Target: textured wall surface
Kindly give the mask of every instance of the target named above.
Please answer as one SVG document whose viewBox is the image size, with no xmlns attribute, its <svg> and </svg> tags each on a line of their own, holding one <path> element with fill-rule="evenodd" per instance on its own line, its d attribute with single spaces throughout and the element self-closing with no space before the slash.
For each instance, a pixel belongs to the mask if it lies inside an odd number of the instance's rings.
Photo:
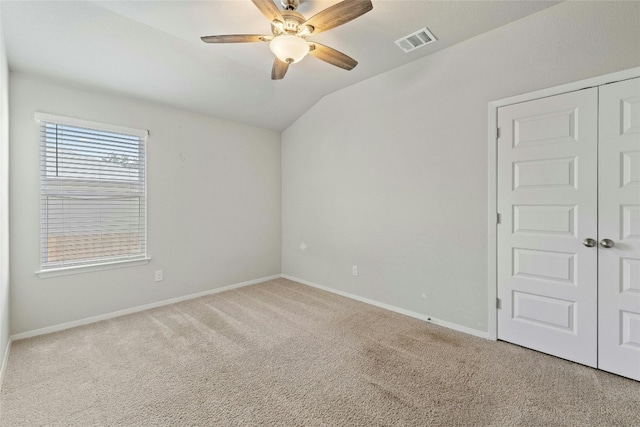
<svg viewBox="0 0 640 427">
<path fill-rule="evenodd" d="M 119 96 L 92 92 L 68 87 L 22 74 L 12 73 L 10 78 L 11 136 L 11 188 L 11 330 L 14 334 L 151 303 L 280 273 L 281 199 L 280 136 L 277 132 L 251 127 Z M 148 130 L 150 134 L 147 142 L 148 212 L 148 250 L 152 260 L 148 265 L 44 279 L 38 278 L 35 273 L 39 268 L 39 127 L 33 116 L 35 111 Z M 164 282 L 154 283 L 154 270 L 164 270 Z"/>
<path fill-rule="evenodd" d="M 9 306 L 9 244 L 8 221 L 9 217 L 8 208 L 8 174 L 9 162 L 8 155 L 9 151 L 8 146 L 9 142 L 8 125 L 9 112 L 8 107 L 8 91 L 9 73 L 0 16 L 0 369 L 8 345 L 10 330 L 9 323 L 10 319 Z"/>
<path fill-rule="evenodd" d="M 488 162 L 487 129 L 488 102 L 502 98 L 639 66 L 640 62 L 640 2 L 565 2 L 328 96 L 282 133 L 283 207 L 282 273 L 315 283 L 481 331 L 487 331 L 488 304 L 487 261 Z M 359 277 L 351 276 L 351 265 L 359 265 Z"/>
</svg>

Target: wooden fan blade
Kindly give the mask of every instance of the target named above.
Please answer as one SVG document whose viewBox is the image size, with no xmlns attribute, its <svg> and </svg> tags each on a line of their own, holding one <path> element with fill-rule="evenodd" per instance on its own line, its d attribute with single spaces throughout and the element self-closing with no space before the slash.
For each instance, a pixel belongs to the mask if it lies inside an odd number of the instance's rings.
<svg viewBox="0 0 640 427">
<path fill-rule="evenodd" d="M 353 69 L 358 63 L 357 61 L 343 53 L 327 46 L 314 42 L 310 44 L 310 50 L 309 54 L 332 65 L 348 70 Z"/>
<path fill-rule="evenodd" d="M 323 10 L 306 21 L 303 25 L 312 26 L 314 34 L 331 29 L 346 23 L 372 10 L 373 6 L 370 0 L 345 0 Z"/>
<path fill-rule="evenodd" d="M 272 36 L 262 35 L 253 35 L 244 34 L 240 35 L 217 35 L 200 37 L 202 41 L 208 43 L 234 43 L 257 42 L 268 41 L 272 39 Z"/>
<path fill-rule="evenodd" d="M 278 80 L 283 79 L 289 67 L 289 63 L 285 62 L 282 61 L 277 58 L 275 58 L 272 69 L 271 78 L 273 80 Z"/>
<path fill-rule="evenodd" d="M 272 0 L 251 0 L 254 4 L 260 11 L 264 16 L 268 18 L 271 23 L 276 20 L 284 22 L 284 20 L 281 13 L 277 7 Z"/>
</svg>

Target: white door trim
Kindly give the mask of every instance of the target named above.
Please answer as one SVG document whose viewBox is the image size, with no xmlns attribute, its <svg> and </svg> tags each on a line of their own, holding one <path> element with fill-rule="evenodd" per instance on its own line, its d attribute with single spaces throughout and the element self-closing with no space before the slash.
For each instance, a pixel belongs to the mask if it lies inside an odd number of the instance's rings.
<svg viewBox="0 0 640 427">
<path fill-rule="evenodd" d="M 640 77 L 640 67 L 639 67 L 553 87 L 489 102 L 488 107 L 488 236 L 487 240 L 488 254 L 488 339 L 497 340 L 497 270 L 497 161 L 497 108 L 509 105 L 584 89 L 624 80 Z"/>
</svg>

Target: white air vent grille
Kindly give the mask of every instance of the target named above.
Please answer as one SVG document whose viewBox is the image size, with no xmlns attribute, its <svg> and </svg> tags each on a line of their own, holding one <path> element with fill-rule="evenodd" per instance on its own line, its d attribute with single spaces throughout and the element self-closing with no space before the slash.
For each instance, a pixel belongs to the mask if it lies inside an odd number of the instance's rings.
<svg viewBox="0 0 640 427">
<path fill-rule="evenodd" d="M 412 51 L 416 49 L 437 41 L 434 35 L 425 27 L 394 42 L 403 50 L 403 51 L 407 53 Z"/>
</svg>

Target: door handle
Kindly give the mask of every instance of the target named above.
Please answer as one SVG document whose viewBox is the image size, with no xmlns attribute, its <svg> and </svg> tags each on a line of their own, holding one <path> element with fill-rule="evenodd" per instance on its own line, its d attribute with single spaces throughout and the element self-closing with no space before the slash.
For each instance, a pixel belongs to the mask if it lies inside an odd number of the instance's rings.
<svg viewBox="0 0 640 427">
<path fill-rule="evenodd" d="M 603 248 L 612 248 L 614 245 L 614 241 L 613 241 L 609 239 L 602 239 L 600 242 L 600 246 Z"/>
<path fill-rule="evenodd" d="M 589 247 L 593 247 L 597 245 L 597 241 L 591 238 L 585 238 L 582 243 L 583 243 L 584 246 Z"/>
</svg>

